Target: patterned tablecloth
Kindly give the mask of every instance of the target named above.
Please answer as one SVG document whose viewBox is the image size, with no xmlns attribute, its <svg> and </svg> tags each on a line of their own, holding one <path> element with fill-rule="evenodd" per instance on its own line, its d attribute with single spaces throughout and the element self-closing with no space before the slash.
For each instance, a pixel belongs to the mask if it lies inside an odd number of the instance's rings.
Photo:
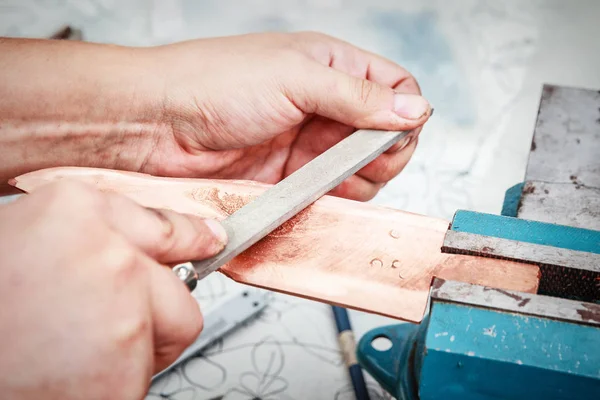
<svg viewBox="0 0 600 400">
<path fill-rule="evenodd" d="M 418 78 L 424 93 L 435 107 L 435 115 L 422 132 L 418 149 L 405 171 L 386 186 L 373 202 L 401 209 L 450 219 L 457 208 L 498 213 L 505 189 L 523 178 L 542 82 L 600 88 L 600 25 L 596 25 L 600 1 L 572 1 L 414 0 L 249 0 L 243 1 L 223 0 L 0 0 L 0 35 L 45 37 L 66 23 L 82 29 L 86 40 L 144 46 L 186 39 L 269 30 L 282 31 L 317 30 L 337 36 L 403 64 Z M 353 399 L 352 390 L 338 349 L 331 311 L 326 305 L 269 292 L 270 304 L 262 315 L 152 386 L 148 398 L 209 399 L 223 394 L 225 399 Z M 205 309 L 242 287 L 217 273 L 200 283 L 195 293 Z M 350 312 L 358 336 L 373 327 L 394 321 L 364 313 Z M 372 399 L 390 398 L 369 377 Z"/>
</svg>

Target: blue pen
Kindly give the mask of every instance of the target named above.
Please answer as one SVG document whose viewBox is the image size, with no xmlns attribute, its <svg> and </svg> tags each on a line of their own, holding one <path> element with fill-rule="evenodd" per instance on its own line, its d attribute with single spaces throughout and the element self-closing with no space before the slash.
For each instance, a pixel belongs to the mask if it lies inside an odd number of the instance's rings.
<svg viewBox="0 0 600 400">
<path fill-rule="evenodd" d="M 362 370 L 356 358 L 356 342 L 352 331 L 348 313 L 346 309 L 338 306 L 332 306 L 335 321 L 338 332 L 338 338 L 344 361 L 348 369 L 355 395 L 357 400 L 370 400 L 367 387 L 364 378 Z"/>
</svg>

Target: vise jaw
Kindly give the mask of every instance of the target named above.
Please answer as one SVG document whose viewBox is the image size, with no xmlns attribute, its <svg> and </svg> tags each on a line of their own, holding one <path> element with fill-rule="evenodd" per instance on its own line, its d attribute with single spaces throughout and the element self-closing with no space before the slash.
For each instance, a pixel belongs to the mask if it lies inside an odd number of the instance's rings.
<svg viewBox="0 0 600 400">
<path fill-rule="evenodd" d="M 370 331 L 362 337 L 358 345 L 359 362 L 387 390 L 399 399 L 446 400 L 493 399 L 505 398 L 529 400 L 536 399 L 597 399 L 600 392 L 600 305 L 572 300 L 501 290 L 458 282 L 435 279 L 432 287 L 429 313 L 421 325 L 401 324 L 381 327 Z M 383 352 L 372 347 L 374 340 L 382 337 L 390 340 L 393 346 Z"/>
</svg>

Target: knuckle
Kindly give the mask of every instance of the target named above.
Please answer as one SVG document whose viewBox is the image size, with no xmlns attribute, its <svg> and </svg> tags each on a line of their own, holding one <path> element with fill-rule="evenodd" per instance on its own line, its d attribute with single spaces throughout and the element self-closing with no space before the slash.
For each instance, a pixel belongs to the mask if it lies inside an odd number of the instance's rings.
<svg viewBox="0 0 600 400">
<path fill-rule="evenodd" d="M 301 32 L 295 33 L 290 38 L 290 42 L 286 48 L 295 50 L 299 53 L 306 55 L 310 58 L 317 61 L 321 64 L 330 64 L 331 60 L 333 38 L 320 32 L 308 31 Z"/>
<path fill-rule="evenodd" d="M 114 332 L 115 336 L 115 342 L 122 351 L 127 351 L 136 345 L 141 340 L 150 335 L 151 329 L 151 324 L 149 320 L 140 313 L 137 316 L 136 313 L 131 313 L 127 319 L 120 325 L 118 330 Z"/>
<path fill-rule="evenodd" d="M 176 229 L 170 210 L 157 209 L 153 208 L 147 208 L 153 214 L 160 224 L 160 237 L 156 247 L 156 257 L 162 258 L 171 253 L 177 244 Z"/>
<path fill-rule="evenodd" d="M 110 274 L 113 284 L 117 287 L 123 287 L 130 284 L 132 280 L 136 280 L 141 271 L 141 265 L 142 261 L 139 252 L 124 239 L 108 230 L 102 241 L 100 252 L 101 256 L 97 263 L 106 271 L 105 274 Z"/>
</svg>

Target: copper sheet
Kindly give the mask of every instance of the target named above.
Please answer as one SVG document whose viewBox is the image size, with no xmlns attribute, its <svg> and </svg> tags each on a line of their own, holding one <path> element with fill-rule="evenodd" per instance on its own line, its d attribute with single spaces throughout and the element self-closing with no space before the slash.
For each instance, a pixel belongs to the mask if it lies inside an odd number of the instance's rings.
<svg viewBox="0 0 600 400">
<path fill-rule="evenodd" d="M 236 281 L 281 292 L 413 322 L 420 322 L 424 313 L 433 276 L 498 288 L 533 293 L 537 291 L 539 270 L 537 266 L 515 262 L 480 257 L 440 253 L 445 233 L 449 225 L 448 221 L 334 197 L 325 196 L 219 270 Z M 68 178 L 91 183 L 103 191 L 122 193 L 144 206 L 166 208 L 181 212 L 219 219 L 224 218 L 264 191 L 268 185 L 245 181 L 161 178 L 143 174 L 88 168 L 66 168 L 41 170 L 18 177 L 11 183 L 27 193 L 48 182 Z"/>
</svg>

